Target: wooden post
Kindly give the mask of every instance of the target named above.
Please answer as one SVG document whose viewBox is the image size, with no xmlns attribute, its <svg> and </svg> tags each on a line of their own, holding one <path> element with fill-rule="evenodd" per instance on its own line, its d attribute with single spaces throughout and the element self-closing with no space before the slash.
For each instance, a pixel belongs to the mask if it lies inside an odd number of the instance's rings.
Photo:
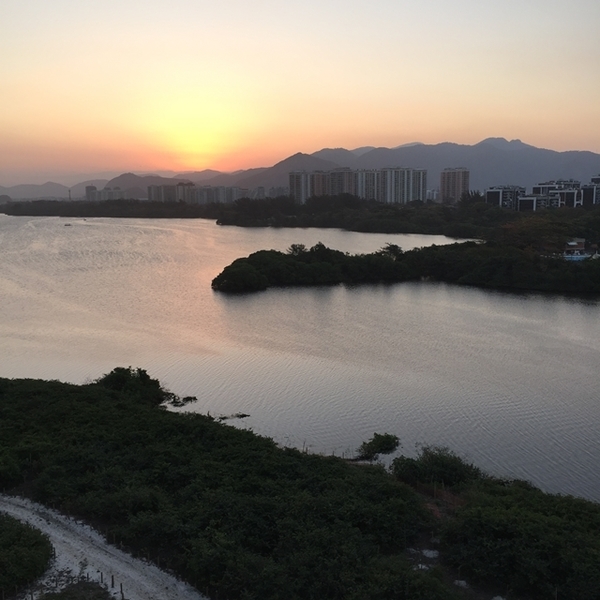
<svg viewBox="0 0 600 600">
<path fill-rule="evenodd" d="M 111 588 L 114 588 L 114 575 L 111 575 Z"/>
<path fill-rule="evenodd" d="M 120 587 L 121 599 L 124 600 L 125 600 L 125 599 L 123 591 L 123 585 L 121 582 Z"/>
<path fill-rule="evenodd" d="M 102 584 L 103 582 L 103 572 L 100 572 L 100 580 Z"/>
</svg>

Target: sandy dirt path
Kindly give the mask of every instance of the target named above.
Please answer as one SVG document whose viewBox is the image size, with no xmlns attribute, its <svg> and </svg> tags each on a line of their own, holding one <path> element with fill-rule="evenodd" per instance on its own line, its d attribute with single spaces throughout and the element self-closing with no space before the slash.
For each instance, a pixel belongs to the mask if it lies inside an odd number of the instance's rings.
<svg viewBox="0 0 600 600">
<path fill-rule="evenodd" d="M 137 559 L 113 546 L 109 545 L 99 533 L 90 527 L 58 512 L 20 497 L 7 496 L 0 494 L 0 511 L 30 524 L 47 535 L 55 549 L 56 557 L 53 564 L 40 583 L 51 589 L 57 580 L 65 580 L 65 574 L 69 573 L 74 576 L 82 576 L 98 582 L 102 573 L 103 580 L 114 597 L 121 599 L 121 583 L 125 600 L 206 600 L 206 597 L 198 593 L 194 588 L 147 562 Z M 114 576 L 114 588 L 110 587 Z"/>
</svg>

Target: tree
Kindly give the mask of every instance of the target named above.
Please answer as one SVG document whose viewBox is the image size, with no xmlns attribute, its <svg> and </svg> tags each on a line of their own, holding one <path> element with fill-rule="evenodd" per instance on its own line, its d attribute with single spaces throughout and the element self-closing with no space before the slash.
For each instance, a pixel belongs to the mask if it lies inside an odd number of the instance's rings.
<svg viewBox="0 0 600 600">
<path fill-rule="evenodd" d="M 298 256 L 307 252 L 307 247 L 303 244 L 291 244 L 287 251 L 288 254 L 294 256 Z"/>
<path fill-rule="evenodd" d="M 120 392 L 124 392 L 131 396 L 135 397 L 141 401 L 151 404 L 159 405 L 165 401 L 170 399 L 171 394 L 162 388 L 160 382 L 156 379 L 151 378 L 144 369 L 128 367 L 129 368 L 117 367 L 109 373 L 104 375 L 95 382 L 96 384 L 114 391 Z"/>
<path fill-rule="evenodd" d="M 481 192 L 477 190 L 478 191 L 472 191 L 466 192 L 462 194 L 459 202 L 459 206 L 464 207 L 477 203 L 481 202 L 485 202 L 485 196 Z"/>
<path fill-rule="evenodd" d="M 402 248 L 396 244 L 388 243 L 376 253 L 378 254 L 386 256 L 395 259 L 393 260 L 398 260 L 402 256 L 403 252 Z"/>
<path fill-rule="evenodd" d="M 395 451 L 400 446 L 400 439 L 395 435 L 386 433 L 382 434 L 374 433 L 373 437 L 368 441 L 361 444 L 358 451 L 358 458 L 361 460 L 375 460 L 379 454 L 389 454 Z"/>
</svg>

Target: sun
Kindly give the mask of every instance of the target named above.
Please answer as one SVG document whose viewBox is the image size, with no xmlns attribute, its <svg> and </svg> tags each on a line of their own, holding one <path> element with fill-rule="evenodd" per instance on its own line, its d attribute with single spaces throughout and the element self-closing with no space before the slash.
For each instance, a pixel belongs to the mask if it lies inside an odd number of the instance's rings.
<svg viewBox="0 0 600 600">
<path fill-rule="evenodd" d="M 214 91 L 196 90 L 196 93 L 178 94 L 162 94 L 144 107 L 138 118 L 138 127 L 142 128 L 146 137 L 154 147 L 158 147 L 182 167 L 197 168 L 212 165 L 228 154 L 235 153 L 241 146 L 245 146 L 254 134 L 261 119 L 249 106 L 230 96 Z"/>
</svg>

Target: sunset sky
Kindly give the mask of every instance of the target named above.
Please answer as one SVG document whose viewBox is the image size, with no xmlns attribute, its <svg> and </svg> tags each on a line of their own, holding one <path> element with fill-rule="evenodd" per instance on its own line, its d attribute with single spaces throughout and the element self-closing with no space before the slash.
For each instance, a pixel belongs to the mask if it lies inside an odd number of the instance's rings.
<svg viewBox="0 0 600 600">
<path fill-rule="evenodd" d="M 219 169 L 230 170 L 270 165 L 298 151 L 310 153 L 325 147 L 395 146 L 414 141 L 433 143 L 448 141 L 471 144 L 492 136 L 518 138 L 532 145 L 554 149 L 600 151 L 600 8 L 599 0 L 403 0 L 219 0 L 2 0 L 0 7 L 0 186 L 51 180 L 69 184 L 81 179 L 78 175 L 104 172 Z"/>
</svg>

